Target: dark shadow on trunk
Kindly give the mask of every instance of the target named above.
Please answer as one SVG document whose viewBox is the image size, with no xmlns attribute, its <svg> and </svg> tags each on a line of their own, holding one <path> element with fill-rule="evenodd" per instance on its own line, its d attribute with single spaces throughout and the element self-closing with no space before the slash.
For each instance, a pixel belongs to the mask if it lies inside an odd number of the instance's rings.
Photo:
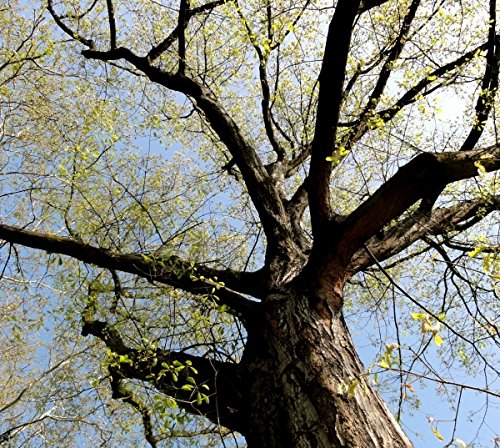
<svg viewBox="0 0 500 448">
<path fill-rule="evenodd" d="M 249 338 L 241 366 L 248 372 L 248 426 L 244 433 L 249 447 L 370 447 L 411 447 L 411 444 L 386 406 L 373 390 L 367 380 L 364 368 L 357 354 L 342 315 L 329 313 L 327 307 L 323 308 L 321 299 L 308 297 L 305 293 L 290 290 L 277 292 L 268 298 L 261 327 L 249 331 Z"/>
</svg>

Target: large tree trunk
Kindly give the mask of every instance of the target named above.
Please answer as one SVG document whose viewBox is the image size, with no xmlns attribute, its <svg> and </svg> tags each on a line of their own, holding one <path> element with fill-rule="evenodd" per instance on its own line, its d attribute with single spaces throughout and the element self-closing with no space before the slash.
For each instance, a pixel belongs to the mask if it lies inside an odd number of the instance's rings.
<svg viewBox="0 0 500 448">
<path fill-rule="evenodd" d="M 341 314 L 334 315 L 322 305 L 321 300 L 296 291 L 282 291 L 269 297 L 266 306 L 265 318 L 259 329 L 250 329 L 248 343 L 242 363 L 248 371 L 248 397 L 249 411 L 247 427 L 244 433 L 249 447 L 367 447 L 411 447 L 411 444 L 386 406 L 366 381 L 364 369 L 355 350 L 347 328 Z M 359 382 L 355 388 L 354 382 Z"/>
</svg>

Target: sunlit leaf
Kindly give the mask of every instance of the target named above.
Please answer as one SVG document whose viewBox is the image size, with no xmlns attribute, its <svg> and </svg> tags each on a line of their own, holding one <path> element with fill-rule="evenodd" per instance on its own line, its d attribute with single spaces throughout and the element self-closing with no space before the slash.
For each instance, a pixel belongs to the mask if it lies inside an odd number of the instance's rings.
<svg viewBox="0 0 500 448">
<path fill-rule="evenodd" d="M 442 436 L 437 428 L 431 428 L 432 432 L 436 437 L 438 440 L 442 441 L 444 440 L 443 436 Z"/>
</svg>

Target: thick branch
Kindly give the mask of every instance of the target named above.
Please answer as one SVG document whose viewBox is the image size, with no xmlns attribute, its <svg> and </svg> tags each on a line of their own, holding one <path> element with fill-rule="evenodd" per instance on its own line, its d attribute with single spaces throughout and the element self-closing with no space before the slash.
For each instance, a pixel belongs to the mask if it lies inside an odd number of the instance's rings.
<svg viewBox="0 0 500 448">
<path fill-rule="evenodd" d="M 108 20 L 109 24 L 110 36 L 110 47 L 111 49 L 115 49 L 117 45 L 116 34 L 116 26 L 114 10 L 114 6 L 112 0 L 107 0 Z"/>
<path fill-rule="evenodd" d="M 339 0 L 329 28 L 322 66 L 319 78 L 320 84 L 315 132 L 312 147 L 311 162 L 308 187 L 313 235 L 317 235 L 330 218 L 331 212 L 329 182 L 332 169 L 332 164 L 325 159 L 333 153 L 342 97 L 342 89 L 344 81 L 348 54 L 354 22 L 361 0 Z"/>
<path fill-rule="evenodd" d="M 456 230 L 465 230 L 490 213 L 500 209 L 500 197 L 478 199 L 463 202 L 448 208 L 437 208 L 429 214 L 421 214 L 417 211 L 406 218 L 379 236 L 373 237 L 365 244 L 376 259 L 381 262 L 403 251 L 417 241 L 421 240 L 430 235 L 445 235 Z M 351 262 L 348 268 L 354 273 L 365 269 L 374 263 L 373 258 L 365 249 L 361 249 Z"/>
<path fill-rule="evenodd" d="M 359 6 L 358 13 L 359 14 L 360 14 L 369 10 L 373 8 L 381 5 L 387 2 L 389 0 L 363 0 Z"/>
<path fill-rule="evenodd" d="M 420 154 L 407 164 L 399 169 L 397 173 L 354 211 L 348 217 L 342 224 L 342 236 L 338 245 L 340 249 L 339 254 L 347 259 L 369 239 L 382 229 L 388 223 L 402 214 L 412 205 L 444 185 L 478 175 L 478 162 L 482 165 L 486 171 L 500 170 L 500 144 L 491 147 L 467 152 L 445 152 L 438 154 Z M 335 224 L 331 223 L 332 229 Z"/>
<path fill-rule="evenodd" d="M 157 257 L 138 254 L 121 254 L 86 244 L 72 239 L 40 233 L 0 224 L 0 238 L 11 243 L 69 256 L 83 262 L 93 264 L 103 268 L 130 273 L 151 281 L 169 285 L 197 295 L 216 295 L 222 304 L 226 305 L 244 319 L 251 318 L 256 308 L 257 304 L 230 288 L 237 288 L 245 293 L 258 295 L 259 282 L 256 278 L 256 274 L 213 269 L 198 263 L 184 261 L 174 256 L 166 257 Z M 211 293 L 215 287 L 216 291 Z"/>
<path fill-rule="evenodd" d="M 190 3 L 189 0 L 180 0 L 180 7 L 178 17 L 178 24 L 177 28 L 179 29 L 178 46 L 178 52 L 179 58 L 178 69 L 180 74 L 184 74 L 186 65 L 186 47 L 185 30 L 187 27 L 188 16 L 190 7 Z"/>
<path fill-rule="evenodd" d="M 302 148 L 299 154 L 287 163 L 285 177 L 288 178 L 292 176 L 297 172 L 299 168 L 303 166 L 304 162 L 310 157 L 311 153 L 311 148 L 310 144 L 304 148 Z"/>
<path fill-rule="evenodd" d="M 161 42 L 150 50 L 147 56 L 148 61 L 152 62 L 160 57 L 175 41 L 179 36 L 180 29 L 179 25 Z M 184 28 L 187 27 L 190 18 L 196 15 L 201 13 L 210 11 L 218 6 L 226 3 L 231 0 L 217 0 L 186 11 L 186 16 L 182 23 Z"/>
<path fill-rule="evenodd" d="M 290 219 L 295 240 L 296 240 L 301 248 L 305 252 L 310 250 L 311 242 L 307 237 L 302 227 L 302 222 L 303 216 L 308 204 L 308 197 L 306 185 L 303 183 L 296 191 L 292 198 L 290 200 L 287 205 L 287 209 Z"/>
<path fill-rule="evenodd" d="M 286 254 L 294 246 L 291 237 L 291 232 L 283 201 L 275 184 L 252 146 L 246 141 L 237 125 L 210 91 L 196 81 L 181 74 L 171 74 L 151 65 L 147 58 L 142 58 L 125 48 L 119 48 L 115 51 L 103 52 L 88 50 L 81 52 L 85 57 L 106 61 L 122 59 L 129 62 L 142 72 L 153 82 L 175 91 L 181 92 L 194 100 L 213 130 L 229 150 L 240 170 L 250 195 L 259 215 L 267 238 L 269 251 L 275 254 L 280 253 Z"/>
<path fill-rule="evenodd" d="M 91 334 L 101 339 L 116 356 L 112 361 L 113 377 L 117 380 L 128 378 L 137 379 L 151 383 L 161 392 L 176 399 L 179 407 L 197 416 L 202 415 L 216 423 L 237 431 L 244 432 L 246 419 L 243 417 L 246 406 L 246 402 L 244 398 L 244 387 L 237 365 L 204 358 L 185 353 L 165 350 L 154 348 L 141 350 L 127 346 L 116 329 L 102 321 L 84 319 L 82 330 L 83 337 Z M 209 401 L 196 399 L 198 391 L 209 397 Z M 186 378 L 194 377 L 195 385 Z M 193 388 L 181 388 L 185 385 L 193 385 Z M 181 364 L 185 368 L 176 370 Z"/>
<path fill-rule="evenodd" d="M 482 80 L 481 87 L 475 109 L 476 112 L 472 128 L 469 134 L 463 144 L 461 150 L 466 151 L 473 149 L 479 140 L 485 127 L 488 118 L 493 106 L 496 93 L 498 87 L 500 64 L 500 36 L 495 36 L 496 26 L 496 0 L 490 0 L 490 24 L 488 41 L 487 45 L 486 66 L 485 72 Z"/>
</svg>

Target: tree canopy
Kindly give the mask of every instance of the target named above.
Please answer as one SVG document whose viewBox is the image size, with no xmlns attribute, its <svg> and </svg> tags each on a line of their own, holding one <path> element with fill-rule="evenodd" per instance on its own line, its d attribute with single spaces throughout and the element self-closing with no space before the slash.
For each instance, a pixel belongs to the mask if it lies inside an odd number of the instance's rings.
<svg viewBox="0 0 500 448">
<path fill-rule="evenodd" d="M 366 414 L 369 427 L 385 412 L 371 390 L 382 396 L 396 419 L 381 446 L 422 446 L 498 446 L 498 392 L 500 246 L 498 221 L 500 153 L 498 83 L 500 64 L 500 43 L 496 0 L 301 0 L 218 0 L 169 2 L 150 0 L 32 1 L 2 0 L 0 8 L 0 387 L 0 446 L 241 446 L 259 446 L 255 428 L 264 405 L 281 417 L 268 421 L 270 433 L 289 424 L 295 446 L 311 446 L 280 413 L 296 399 L 298 412 L 309 418 L 308 400 L 332 413 L 335 429 L 315 430 L 319 446 L 368 446 L 345 416 Z M 323 376 L 336 364 L 350 364 L 329 377 Z M 357 361 L 356 347 L 367 370 Z M 269 403 L 256 392 L 269 393 Z"/>
</svg>

